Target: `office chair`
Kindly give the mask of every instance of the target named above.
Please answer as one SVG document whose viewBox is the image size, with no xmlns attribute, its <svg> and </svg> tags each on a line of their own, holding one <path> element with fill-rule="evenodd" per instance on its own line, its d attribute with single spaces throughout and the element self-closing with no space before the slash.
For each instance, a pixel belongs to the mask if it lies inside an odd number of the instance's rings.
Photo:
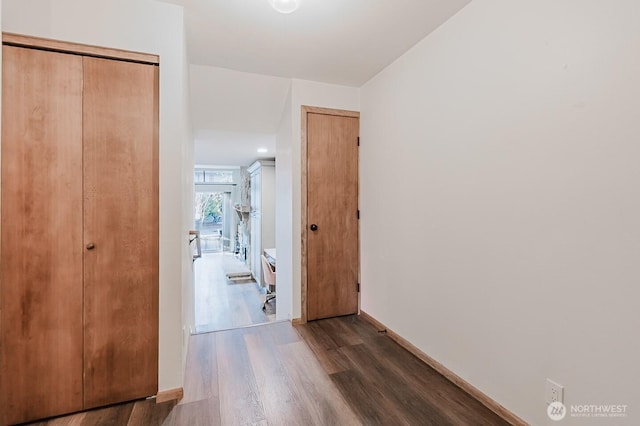
<svg viewBox="0 0 640 426">
<path fill-rule="evenodd" d="M 264 281 L 266 285 L 267 294 L 262 309 L 266 311 L 266 304 L 270 301 L 276 298 L 275 288 L 276 284 L 276 276 L 275 267 L 268 262 L 267 258 L 262 254 L 261 258 L 264 275 Z"/>
</svg>

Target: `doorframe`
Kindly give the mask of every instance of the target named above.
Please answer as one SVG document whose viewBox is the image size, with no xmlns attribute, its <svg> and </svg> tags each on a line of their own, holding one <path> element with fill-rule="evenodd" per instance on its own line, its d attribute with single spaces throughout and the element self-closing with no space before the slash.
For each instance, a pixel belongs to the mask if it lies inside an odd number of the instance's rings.
<svg viewBox="0 0 640 426">
<path fill-rule="evenodd" d="M 307 131 L 307 114 L 313 113 L 336 116 L 360 118 L 360 113 L 361 112 L 303 105 L 301 107 L 301 314 L 300 323 L 306 323 L 308 318 L 307 311 L 308 287 L 308 277 L 307 273 L 308 259 L 308 220 L 307 216 L 308 212 L 307 198 L 308 192 L 307 184 L 308 162 L 307 154 L 308 150 Z M 358 181 L 358 200 L 360 190 Z M 358 253 L 358 261 L 360 264 L 360 253 Z M 358 241 L 358 252 L 360 250 Z"/>
</svg>

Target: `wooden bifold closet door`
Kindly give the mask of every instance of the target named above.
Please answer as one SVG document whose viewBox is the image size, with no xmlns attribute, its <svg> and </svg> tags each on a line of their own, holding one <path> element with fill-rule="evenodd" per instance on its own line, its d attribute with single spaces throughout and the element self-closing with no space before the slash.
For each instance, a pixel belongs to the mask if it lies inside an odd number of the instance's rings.
<svg viewBox="0 0 640 426">
<path fill-rule="evenodd" d="M 158 354 L 158 64 L 108 59 L 69 52 L 43 50 L 33 46 L 18 46 L 3 44 L 0 220 L 0 425 L 24 422 L 153 395 L 157 393 Z"/>
<path fill-rule="evenodd" d="M 0 311 L 0 423 L 5 424 L 82 409 L 82 297 L 76 297 L 83 293 L 82 254 L 82 61 L 82 57 L 9 46 L 3 46 L 1 186 Z"/>
<path fill-rule="evenodd" d="M 154 142 L 157 126 L 155 110 L 156 106 L 157 67 L 97 58 L 84 58 L 84 244 L 94 244 L 93 250 L 85 250 L 84 273 L 84 348 L 85 385 L 84 394 L 85 408 L 157 394 L 158 308 L 158 249 L 157 146 Z"/>
</svg>

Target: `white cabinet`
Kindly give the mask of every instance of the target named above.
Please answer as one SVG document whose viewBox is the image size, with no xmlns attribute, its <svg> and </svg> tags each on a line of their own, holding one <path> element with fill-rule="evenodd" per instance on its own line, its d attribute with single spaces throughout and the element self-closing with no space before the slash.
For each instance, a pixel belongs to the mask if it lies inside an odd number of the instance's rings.
<svg viewBox="0 0 640 426">
<path fill-rule="evenodd" d="M 250 260 L 251 270 L 255 280 L 259 285 L 263 286 L 263 277 L 260 257 L 265 249 L 275 247 L 275 162 L 259 160 L 252 164 L 248 169 L 251 179 L 251 202 L 250 225 L 251 242 L 250 243 Z"/>
</svg>

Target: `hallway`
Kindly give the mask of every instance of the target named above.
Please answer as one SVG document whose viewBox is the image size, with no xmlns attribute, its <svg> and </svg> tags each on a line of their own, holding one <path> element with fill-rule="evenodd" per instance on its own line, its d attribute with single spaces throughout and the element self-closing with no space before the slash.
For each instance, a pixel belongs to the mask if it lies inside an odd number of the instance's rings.
<svg viewBox="0 0 640 426">
<path fill-rule="evenodd" d="M 313 322 L 295 327 L 286 322 L 192 336 L 188 358 L 183 400 L 177 405 L 170 403 L 155 404 L 153 400 L 135 402 L 65 417 L 36 424 L 50 426 L 110 424 L 115 425 L 162 425 L 167 426 L 190 425 L 361 425 L 507 425 L 503 420 L 403 349 L 358 316 L 350 316 Z"/>
</svg>

